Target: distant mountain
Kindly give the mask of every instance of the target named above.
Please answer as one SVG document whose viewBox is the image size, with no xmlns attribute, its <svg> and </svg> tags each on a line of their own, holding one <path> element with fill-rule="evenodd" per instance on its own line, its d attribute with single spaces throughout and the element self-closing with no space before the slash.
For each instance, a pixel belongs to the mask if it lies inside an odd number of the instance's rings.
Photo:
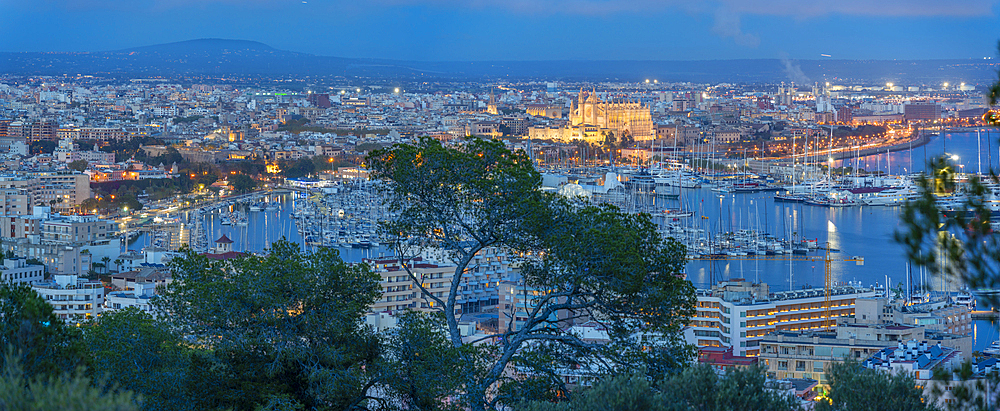
<svg viewBox="0 0 1000 411">
<path fill-rule="evenodd" d="M 276 52 L 282 52 L 264 43 L 248 40 L 221 39 L 215 38 L 205 38 L 169 43 L 136 47 L 115 51 L 124 53 L 135 52 L 160 53 L 194 53 L 198 52 L 207 53 L 223 53 L 236 50 L 249 51 Z"/>
<path fill-rule="evenodd" d="M 0 52 L 0 73 L 46 75 L 103 73 L 124 76 L 169 76 L 184 75 L 339 76 L 388 77 L 406 79 L 425 78 L 478 79 L 486 78 L 576 80 L 610 80 L 635 81 L 648 78 L 664 81 L 719 82 L 742 83 L 792 81 L 800 84 L 827 81 L 862 83 L 896 82 L 902 84 L 937 84 L 943 81 L 962 81 L 972 84 L 995 81 L 995 72 L 988 60 L 803 60 L 795 62 L 772 59 L 675 61 L 562 61 L 426 62 L 330 57 L 280 50 L 256 41 L 220 39 L 193 40 L 110 51 L 80 53 Z"/>
</svg>

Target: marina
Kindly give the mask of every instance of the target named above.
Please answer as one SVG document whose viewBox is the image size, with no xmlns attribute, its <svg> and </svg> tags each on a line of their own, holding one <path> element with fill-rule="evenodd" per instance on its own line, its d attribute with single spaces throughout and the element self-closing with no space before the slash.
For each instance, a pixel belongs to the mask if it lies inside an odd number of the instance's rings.
<svg viewBox="0 0 1000 411">
<path fill-rule="evenodd" d="M 703 175 L 692 171 L 651 173 L 632 179 L 627 175 L 641 170 L 617 170 L 610 185 L 597 183 L 609 181 L 608 171 L 585 170 L 572 186 L 547 175 L 563 193 L 588 192 L 592 203 L 614 203 L 629 212 L 649 212 L 665 235 L 687 244 L 692 259 L 687 266 L 686 276 L 696 287 L 708 288 L 713 282 L 734 277 L 767 283 L 775 290 L 793 290 L 824 285 L 824 263 L 791 257 L 819 256 L 829 244 L 832 254 L 831 271 L 833 283 L 861 282 L 867 286 L 890 284 L 945 293 L 957 292 L 959 287 L 908 266 L 901 247 L 893 241 L 893 233 L 901 228 L 898 215 L 909 190 L 905 185 L 867 195 L 863 201 L 843 207 L 811 204 L 786 198 L 772 189 L 720 191 L 717 183 L 721 178 L 749 180 L 748 176 Z M 180 231 L 186 231 L 195 250 L 206 251 L 214 240 L 224 235 L 233 240 L 235 251 L 260 252 L 282 237 L 308 248 L 323 246 L 338 248 L 345 260 L 356 262 L 388 253 L 378 236 L 378 222 L 391 218 L 391 213 L 381 205 L 377 183 L 358 180 L 337 182 L 323 189 L 304 191 L 283 190 L 236 197 L 169 216 Z M 888 163 L 887 155 L 896 164 L 942 153 L 946 143 L 967 169 L 975 164 L 976 133 L 946 134 L 911 152 L 880 154 L 884 159 L 866 158 L 852 160 L 857 163 Z M 996 341 L 995 320 L 976 319 L 976 347 Z M 163 235 L 157 237 L 153 231 L 144 231 L 127 247 L 133 250 L 164 244 Z M 842 180 L 840 184 L 881 185 L 907 180 L 905 176 L 886 176 Z M 793 192 L 822 191 L 824 184 L 799 184 Z M 1000 167 L 1000 153 L 982 160 L 984 169 Z M 764 178 L 760 183 L 768 187 L 790 185 Z M 843 260 L 855 256 L 864 257 L 864 266 Z M 698 260 L 712 255 L 715 259 Z"/>
</svg>

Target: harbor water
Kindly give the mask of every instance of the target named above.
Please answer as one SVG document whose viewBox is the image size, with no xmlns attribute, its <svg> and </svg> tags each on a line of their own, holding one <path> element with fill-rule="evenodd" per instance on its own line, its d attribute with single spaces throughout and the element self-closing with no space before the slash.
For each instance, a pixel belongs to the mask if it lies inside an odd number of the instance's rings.
<svg viewBox="0 0 1000 411">
<path fill-rule="evenodd" d="M 912 285 L 938 291 L 957 291 L 957 286 L 923 274 L 919 269 L 909 267 L 902 247 L 893 240 L 894 233 L 901 229 L 900 207 L 860 206 L 837 208 L 774 201 L 772 193 L 719 193 L 707 188 L 682 189 L 680 199 L 658 200 L 658 205 L 692 212 L 693 216 L 680 219 L 675 223 L 702 230 L 705 234 L 746 230 L 770 234 L 779 239 L 814 240 L 821 246 L 828 244 L 834 249 L 831 273 L 833 282 L 857 281 L 866 286 L 889 283 L 891 287 Z M 924 170 L 924 159 L 942 155 L 957 156 L 955 162 L 964 166 L 965 172 L 1000 168 L 1000 150 L 997 139 L 1000 133 L 993 131 L 987 139 L 986 133 L 944 133 L 934 137 L 924 146 L 905 151 L 840 161 L 838 165 L 890 172 L 898 174 Z M 698 287 L 708 287 L 715 281 L 736 278 L 768 283 L 774 291 L 823 286 L 825 267 L 820 250 L 807 255 L 817 257 L 814 261 L 753 260 L 751 255 L 740 261 L 691 261 L 687 267 L 687 277 Z M 291 194 L 271 195 L 267 200 L 279 206 L 277 210 L 249 211 L 245 205 L 232 205 L 227 211 L 239 211 L 247 215 L 247 225 L 221 225 L 221 211 L 208 212 L 203 218 L 210 242 L 225 235 L 234 241 L 234 251 L 260 252 L 282 237 L 301 244 L 303 239 L 291 214 L 299 202 L 309 201 Z M 974 320 L 974 350 L 982 350 L 999 337 L 995 323 Z M 382 248 L 362 249 L 339 247 L 344 260 L 356 262 L 388 253 Z M 136 250 L 149 244 L 144 234 L 128 248 Z M 863 257 L 863 266 L 844 260 Z"/>
</svg>

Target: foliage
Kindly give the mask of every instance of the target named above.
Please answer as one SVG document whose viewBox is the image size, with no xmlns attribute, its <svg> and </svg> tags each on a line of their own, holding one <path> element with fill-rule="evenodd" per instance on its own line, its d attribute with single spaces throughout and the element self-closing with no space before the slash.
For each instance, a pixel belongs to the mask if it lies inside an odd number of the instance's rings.
<svg viewBox="0 0 1000 411">
<path fill-rule="evenodd" d="M 573 397 L 572 401 L 567 401 L 556 403 L 540 401 L 529 401 L 519 408 L 525 411 L 605 411 L 609 410 L 622 411 L 664 411 L 667 400 L 662 394 L 656 393 L 643 373 L 634 373 L 615 376 L 599 381 L 591 388 L 582 390 Z"/>
<path fill-rule="evenodd" d="M 904 246 L 907 256 L 914 265 L 926 267 L 931 274 L 959 282 L 973 289 L 1000 287 L 1000 238 L 994 235 L 990 225 L 991 212 L 987 200 L 991 195 L 989 188 L 974 175 L 965 186 L 956 182 L 955 166 L 943 157 L 930 161 L 928 169 L 932 170 L 932 175 L 923 175 L 917 179 L 919 198 L 904 205 L 902 217 L 903 228 L 895 233 L 895 239 Z M 945 210 L 939 202 L 938 197 L 948 197 L 961 192 L 968 197 L 952 210 Z M 1000 304 L 1000 296 L 990 294 L 983 297 L 993 306 Z M 991 176 L 992 181 L 997 182 L 996 176 Z"/>
<path fill-rule="evenodd" d="M 173 118 L 173 123 L 176 124 L 188 123 L 192 123 L 204 117 L 200 115 L 192 115 L 194 116 L 181 117 L 177 117 Z"/>
<path fill-rule="evenodd" d="M 343 262 L 336 250 L 322 249 L 314 253 L 302 253 L 297 244 L 281 240 L 274 243 L 266 257 L 252 255 L 232 260 L 212 260 L 188 250 L 169 264 L 175 278 L 158 302 L 158 307 L 169 320 L 171 329 L 181 333 L 205 350 L 192 357 L 191 378 L 203 391 L 193 396 L 197 410 L 227 407 L 242 409 L 281 404 L 281 410 L 300 406 L 318 410 L 360 409 L 366 407 L 368 390 L 374 383 L 371 377 L 380 350 L 375 335 L 360 323 L 362 316 L 379 295 L 378 276 L 362 265 L 350 266 Z"/>
<path fill-rule="evenodd" d="M 252 191 L 257 187 L 257 181 L 251 177 L 241 174 L 235 174 L 228 177 L 229 183 L 237 193 L 244 193 Z"/>
<path fill-rule="evenodd" d="M 451 344 L 440 313 L 431 313 L 409 312 L 398 316 L 399 324 L 387 336 L 385 346 L 386 363 L 382 380 L 391 390 L 389 397 L 394 399 L 403 409 L 420 410 L 436 410 L 455 409 L 453 398 L 460 391 L 464 378 L 476 364 L 467 362 L 466 359 L 476 355 L 469 347 L 458 348 Z"/>
<path fill-rule="evenodd" d="M 37 140 L 29 142 L 29 154 L 33 155 L 40 154 L 52 154 L 57 146 L 56 142 L 48 140 Z"/>
<path fill-rule="evenodd" d="M 541 179 L 524 153 L 513 153 L 506 149 L 502 142 L 473 139 L 456 148 L 445 147 L 439 141 L 424 137 L 413 145 L 398 145 L 371 153 L 368 158 L 372 168 L 372 178 L 390 181 L 387 194 L 389 207 L 400 214 L 395 221 L 387 222 L 382 226 L 400 257 L 410 259 L 426 246 L 436 246 L 448 250 L 457 265 L 450 295 L 446 302 L 435 296 L 429 296 L 444 312 L 453 345 L 461 346 L 455 310 L 458 284 L 462 273 L 476 254 L 485 248 L 513 243 L 522 238 L 524 218 L 542 206 L 542 198 L 538 191 Z"/>
<path fill-rule="evenodd" d="M 89 165 L 87 161 L 82 159 L 80 160 L 76 160 L 69 163 L 68 166 L 69 169 L 74 170 L 81 172 L 87 171 L 86 170 L 88 166 Z"/>
<path fill-rule="evenodd" d="M 995 372 L 985 376 L 976 376 L 971 362 L 966 361 L 952 369 L 940 367 L 935 369 L 931 381 L 927 382 L 929 388 L 928 398 L 934 403 L 943 405 L 947 411 L 969 410 L 986 410 L 995 409 L 992 405 L 996 404 L 998 400 L 996 390 L 997 385 L 1000 380 L 1000 376 Z M 944 388 L 950 384 L 952 388 Z M 944 402 L 945 397 L 950 401 Z"/>
<path fill-rule="evenodd" d="M 760 368 L 732 369 L 721 376 L 709 365 L 696 365 L 653 386 L 644 372 L 639 372 L 608 377 L 599 381 L 591 388 L 584 388 L 570 396 L 571 400 L 557 403 L 535 401 L 525 404 L 528 411 L 595 411 L 616 410 L 685 411 L 703 410 L 707 411 L 742 410 L 778 411 L 799 409 L 797 399 L 766 388 L 764 371 Z"/>
<path fill-rule="evenodd" d="M 1000 69 L 997 73 L 998 78 L 996 82 L 989 87 L 987 97 L 990 106 L 992 107 L 997 105 L 1000 100 Z M 984 118 L 988 124 L 995 126 L 1000 126 L 1000 113 L 995 110 L 990 110 Z M 1000 41 L 998 41 L 998 55 L 1000 55 Z"/>
<path fill-rule="evenodd" d="M 84 211 L 97 210 L 105 212 L 114 211 L 124 211 L 125 208 L 132 212 L 142 210 L 143 204 L 139 202 L 134 194 L 128 193 L 116 192 L 117 194 L 106 195 L 96 198 L 88 198 L 81 202 L 79 208 Z"/>
<path fill-rule="evenodd" d="M 869 411 L 886 410 L 913 411 L 930 409 L 921 398 L 922 389 L 918 387 L 912 376 L 906 373 L 890 373 L 864 368 L 856 361 L 849 360 L 839 363 L 831 363 L 825 373 L 831 387 L 826 400 L 821 400 L 815 408 L 819 411 Z"/>
<path fill-rule="evenodd" d="M 539 192 L 540 178 L 524 152 L 509 152 L 501 142 L 473 138 L 456 147 L 446 147 L 436 140 L 423 138 L 413 145 L 398 145 L 371 153 L 369 157 L 374 177 L 387 182 L 388 206 L 399 213 L 398 218 L 381 226 L 419 292 L 443 312 L 450 340 L 455 348 L 464 346 L 457 324 L 456 299 L 462 275 L 479 252 L 494 247 L 529 256 L 522 263 L 524 301 L 531 300 L 531 310 L 519 314 L 528 319 L 516 327 L 509 317 L 499 319 L 510 323 L 505 333 L 495 338 L 496 344 L 481 372 L 466 377 L 465 404 L 474 409 L 517 403 L 528 393 L 540 395 L 565 391 L 556 373 L 561 369 L 584 367 L 600 374 L 644 367 L 661 375 L 677 369 L 692 354 L 676 335 L 693 311 L 694 297 L 692 285 L 676 275 L 683 269 L 684 249 L 678 242 L 661 240 L 648 215 L 630 216 L 610 207 L 585 207 Z M 444 249 L 456 267 L 448 298 L 441 298 L 426 290 L 409 268 L 410 261 L 428 247 Z M 568 330 L 568 324 L 599 320 L 612 343 L 602 344 L 585 341 Z M 497 381 L 501 383 L 496 395 L 486 396 Z M 478 361 L 478 357 L 467 356 L 467 361 Z"/>
<path fill-rule="evenodd" d="M 731 369 L 721 376 L 717 374 L 714 368 L 708 365 L 700 365 L 692 367 L 660 384 L 664 399 L 668 399 L 666 409 L 679 411 L 684 410 L 798 410 L 798 400 L 793 397 L 771 390 L 767 387 L 764 369 L 757 367 L 742 369 Z"/>
<path fill-rule="evenodd" d="M 316 166 L 311 159 L 307 157 L 304 157 L 291 162 L 279 162 L 279 167 L 287 178 L 301 178 L 313 174 L 316 170 Z"/>
<path fill-rule="evenodd" d="M 363 143 L 356 145 L 354 151 L 358 153 L 366 153 L 383 148 L 382 144 L 374 143 Z"/>
<path fill-rule="evenodd" d="M 92 410 L 113 411 L 137 411 L 139 398 L 127 391 L 108 393 L 98 384 L 87 377 L 79 369 L 75 374 L 46 377 L 33 376 L 22 367 L 15 354 L 8 353 L 0 371 L 0 411 L 88 411 Z"/>
<path fill-rule="evenodd" d="M 149 314 L 130 306 L 130 308 L 106 312 L 95 322 L 88 324 L 84 327 L 84 340 L 88 349 L 90 370 L 95 374 L 110 381 L 119 387 L 142 395 L 145 400 L 143 408 L 147 410 L 184 410 L 193 409 L 194 399 L 189 397 L 187 369 L 190 365 L 189 357 L 179 338 L 168 331 L 167 327 L 152 318 Z"/>
<path fill-rule="evenodd" d="M 14 352 L 26 378 L 57 376 L 65 370 L 72 370 L 81 364 L 82 355 L 79 334 L 76 329 L 67 327 L 62 319 L 58 318 L 53 312 L 52 306 L 44 300 L 27 284 L 0 283 L 0 347 L 10 347 L 12 351 L 4 351 L 2 360 L 6 362 L 12 361 L 7 356 Z"/>
</svg>

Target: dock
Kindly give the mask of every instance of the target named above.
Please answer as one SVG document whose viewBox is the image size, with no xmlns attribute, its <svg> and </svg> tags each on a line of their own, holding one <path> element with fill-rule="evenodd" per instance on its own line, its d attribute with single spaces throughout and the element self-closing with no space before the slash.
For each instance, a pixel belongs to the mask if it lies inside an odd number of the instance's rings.
<svg viewBox="0 0 1000 411">
<path fill-rule="evenodd" d="M 1000 312 L 983 310 L 983 311 L 976 310 L 971 312 L 971 316 L 972 320 L 997 320 L 1000 316 Z"/>
</svg>

